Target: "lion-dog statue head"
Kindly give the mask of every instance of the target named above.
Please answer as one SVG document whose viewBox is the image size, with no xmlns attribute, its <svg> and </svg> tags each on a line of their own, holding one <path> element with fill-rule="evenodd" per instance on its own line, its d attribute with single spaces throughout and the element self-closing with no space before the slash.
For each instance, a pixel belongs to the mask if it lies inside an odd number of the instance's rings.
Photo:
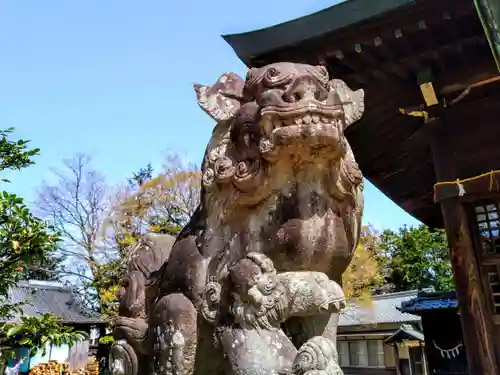
<svg viewBox="0 0 500 375">
<path fill-rule="evenodd" d="M 201 209 L 205 222 L 200 245 L 202 254 L 211 260 L 206 280 L 228 276 L 228 268 L 250 253 L 264 253 L 271 259 L 278 272 L 303 270 L 323 272 L 337 282 L 350 261 L 359 237 L 363 207 L 363 178 L 344 133 L 346 128 L 361 118 L 364 110 L 364 94 L 362 90 L 353 92 L 341 80 L 331 79 L 326 67 L 292 63 L 276 63 L 260 68 L 250 69 L 245 80 L 233 73 L 223 74 L 213 86 L 195 85 L 199 106 L 217 122 L 203 160 Z"/>
</svg>

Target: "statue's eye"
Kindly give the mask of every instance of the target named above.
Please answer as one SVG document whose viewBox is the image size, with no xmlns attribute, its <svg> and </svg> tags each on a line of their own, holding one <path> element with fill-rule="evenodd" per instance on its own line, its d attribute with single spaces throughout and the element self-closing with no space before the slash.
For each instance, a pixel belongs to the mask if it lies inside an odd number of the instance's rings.
<svg viewBox="0 0 500 375">
<path fill-rule="evenodd" d="M 269 88 L 275 88 L 279 86 L 283 85 L 289 82 L 293 74 L 292 70 L 288 69 L 279 69 L 272 67 L 267 69 L 264 75 L 263 80 L 264 84 Z"/>
<path fill-rule="evenodd" d="M 270 77 L 275 77 L 279 75 L 279 74 L 278 70 L 274 68 L 270 68 L 267 73 L 268 73 L 269 78 Z"/>
<path fill-rule="evenodd" d="M 318 67 L 319 69 L 320 74 L 324 76 L 328 76 L 328 70 L 325 66 L 321 65 Z"/>
</svg>

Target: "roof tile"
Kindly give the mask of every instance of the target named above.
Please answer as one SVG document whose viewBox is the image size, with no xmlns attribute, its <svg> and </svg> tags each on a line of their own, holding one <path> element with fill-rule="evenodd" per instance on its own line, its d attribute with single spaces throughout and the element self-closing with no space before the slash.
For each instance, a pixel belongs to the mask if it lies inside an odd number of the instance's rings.
<svg viewBox="0 0 500 375">
<path fill-rule="evenodd" d="M 429 293 L 424 291 L 419 293 L 418 295 L 408 301 L 404 301 L 398 309 L 401 311 L 408 313 L 415 313 L 423 311 L 433 310 L 440 309 L 456 309 L 458 306 L 455 292 L 433 292 Z"/>
<path fill-rule="evenodd" d="M 397 309 L 404 301 L 417 296 L 418 291 L 409 291 L 407 292 L 399 292 L 373 296 L 371 304 L 366 306 L 355 302 L 349 303 L 347 307 L 341 315 L 339 321 L 339 326 L 351 326 L 372 324 L 393 323 L 415 322 L 420 321 L 420 317 L 418 316 L 402 312 Z"/>
<path fill-rule="evenodd" d="M 85 323 L 87 324 L 103 322 L 99 314 L 83 306 L 78 302 L 70 288 L 59 283 L 36 281 L 23 281 L 9 290 L 9 298 L 12 303 L 24 301 L 28 303 L 22 306 L 23 315 L 29 317 L 41 315 L 47 313 L 51 313 L 60 318 L 63 322 L 70 323 Z M 16 316 L 13 320 L 18 320 L 21 316 Z"/>
</svg>

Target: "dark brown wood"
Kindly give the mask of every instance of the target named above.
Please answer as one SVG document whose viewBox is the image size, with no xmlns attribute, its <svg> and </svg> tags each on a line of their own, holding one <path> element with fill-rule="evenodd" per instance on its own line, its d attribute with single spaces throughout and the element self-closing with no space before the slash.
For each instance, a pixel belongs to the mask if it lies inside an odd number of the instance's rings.
<svg viewBox="0 0 500 375">
<path fill-rule="evenodd" d="M 425 348 L 422 344 L 421 341 L 419 345 L 421 349 L 421 357 L 423 365 L 424 371 L 424 375 L 427 375 L 429 371 L 425 352 Z"/>
<path fill-rule="evenodd" d="M 500 96 L 500 82 L 474 88 L 457 103 L 453 102 L 470 86 L 498 75 L 497 69 L 473 2 L 469 0 L 420 0 L 389 14 L 318 36 L 303 42 L 289 44 L 248 57 L 246 64 L 259 66 L 278 61 L 307 61 L 312 64 L 326 63 L 331 75 L 344 80 L 353 89 L 363 89 L 365 93 L 365 113 L 361 121 L 348 129 L 346 133 L 357 160 L 365 176 L 401 207 L 419 220 L 432 227 L 443 227 L 440 207 L 433 202 L 434 168 L 423 163 L 430 159 L 429 144 L 429 128 L 422 125 L 421 118 L 402 115 L 398 110 L 425 103 L 416 80 L 419 69 L 430 68 L 434 74 L 433 84 L 448 118 L 453 118 L 454 131 L 449 136 L 459 139 L 458 177 L 462 179 L 493 169 L 500 169 L 500 149 L 497 141 L 500 135 L 500 128 L 492 125 L 497 121 Z M 385 73 L 385 77 L 379 74 L 375 77 L 377 71 Z M 434 112 L 430 116 L 441 116 Z"/>
<path fill-rule="evenodd" d="M 494 64 L 489 59 L 484 63 L 484 67 L 478 72 L 478 67 L 474 65 L 474 69 L 469 68 L 468 70 L 462 71 L 448 77 L 446 81 L 442 80 L 439 81 L 440 91 L 440 95 L 448 95 L 454 93 L 460 94 L 460 92 L 478 83 L 498 76 L 498 72 Z M 469 75 L 463 75 L 468 71 L 472 73 Z"/>
<path fill-rule="evenodd" d="M 462 332 L 460 318 L 456 309 L 452 308 L 446 309 L 438 309 L 415 312 L 422 317 L 422 324 L 425 335 L 425 358 L 429 374 L 473 374 L 468 372 L 468 366 L 465 346 L 458 346 L 465 343 Z M 457 350 L 451 358 L 443 357 L 441 350 L 449 350 L 453 348 L 457 348 Z"/>
<path fill-rule="evenodd" d="M 481 197 L 485 195 L 500 193 L 500 171 L 491 171 L 478 176 L 472 176 L 464 180 L 460 180 L 456 182 L 450 181 L 443 184 L 437 184 L 435 187 L 434 198 L 436 202 L 443 201 L 447 199 L 460 197 L 472 194 L 477 197 Z"/>
<path fill-rule="evenodd" d="M 454 274 L 462 326 L 469 365 L 470 374 L 493 375 L 500 375 L 500 366 L 497 353 L 498 349 L 494 336 L 495 329 L 487 295 L 481 279 L 477 254 L 474 247 L 474 242 L 470 232 L 470 225 L 467 215 L 467 210 L 457 197 L 441 200 L 440 204 L 448 240 L 450 256 Z M 433 121 L 440 121 L 440 127 L 433 135 L 431 147 L 435 171 L 438 182 L 456 180 L 457 174 L 455 150 L 451 143 L 449 135 L 454 131 L 448 128 L 448 124 L 440 120 Z"/>
<path fill-rule="evenodd" d="M 397 343 L 394 343 L 394 347 L 393 345 L 394 350 L 395 362 L 396 369 L 396 373 L 397 375 L 401 375 L 400 363 L 399 350 Z"/>
</svg>

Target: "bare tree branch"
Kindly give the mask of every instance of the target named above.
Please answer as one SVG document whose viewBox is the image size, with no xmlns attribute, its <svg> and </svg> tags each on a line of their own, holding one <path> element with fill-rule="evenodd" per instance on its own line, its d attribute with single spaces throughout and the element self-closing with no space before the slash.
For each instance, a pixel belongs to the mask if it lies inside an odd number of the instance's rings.
<svg viewBox="0 0 500 375">
<path fill-rule="evenodd" d="M 106 264 L 111 257 L 108 253 L 117 253 L 112 249 L 106 247 L 103 235 L 103 224 L 108 213 L 109 205 L 109 189 L 103 176 L 93 168 L 91 157 L 82 153 L 78 153 L 71 159 L 63 160 L 63 168 L 53 170 L 55 182 L 44 182 L 39 190 L 36 206 L 40 215 L 52 223 L 56 230 L 60 232 L 63 239 L 58 251 L 67 257 L 67 266 L 63 273 L 77 277 L 76 283 L 87 283 L 92 281 L 99 275 L 101 265 Z"/>
</svg>

